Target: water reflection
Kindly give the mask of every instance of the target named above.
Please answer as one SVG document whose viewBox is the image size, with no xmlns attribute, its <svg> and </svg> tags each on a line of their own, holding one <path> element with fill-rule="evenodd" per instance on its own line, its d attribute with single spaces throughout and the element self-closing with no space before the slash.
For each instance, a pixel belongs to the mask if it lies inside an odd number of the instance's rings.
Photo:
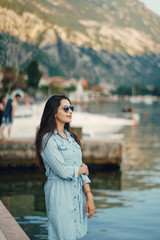
<svg viewBox="0 0 160 240">
<path fill-rule="evenodd" d="M 99 172 L 92 174 L 89 176 L 91 180 L 92 184 L 92 188 L 95 189 L 105 189 L 116 190 L 120 190 L 121 188 L 121 171 L 119 170 L 115 171 L 105 172 Z"/>
<path fill-rule="evenodd" d="M 43 173 L 24 172 L 11 172 L 13 171 L 4 173 L 0 176 L 0 191 L 1 199 L 14 216 L 18 216 L 31 215 L 38 212 L 45 212 L 43 186 L 46 178 L 45 177 Z"/>
<path fill-rule="evenodd" d="M 45 208 L 44 196 L 43 187 L 46 179 L 43 173 L 35 172 L 36 173 L 28 172 L 14 172 L 4 172 L 0 177 L 0 186 L 1 200 L 10 211 L 19 223 L 24 230 L 32 240 L 39 239 L 47 239 L 47 220 Z M 99 172 L 90 175 L 92 183 L 92 187 L 95 198 L 95 202 L 97 210 L 97 212 L 101 209 L 116 207 L 120 207 L 124 206 L 124 201 L 127 200 L 123 197 L 118 197 L 117 191 L 119 192 L 121 188 L 121 171 L 114 171 L 112 172 Z"/>
<path fill-rule="evenodd" d="M 27 214 L 29 215 L 36 214 L 40 212 L 45 214 L 44 194 L 43 187 L 46 179 L 43 173 L 38 173 L 27 172 L 21 173 L 11 172 L 8 174 L 7 172 L 0 176 L 0 188 L 1 198 L 4 203 L 14 216 L 19 216 L 19 215 L 23 216 Z M 95 197 L 96 204 L 98 208 L 109 207 L 108 202 L 102 198 L 106 198 L 106 192 L 102 190 L 112 190 L 112 191 L 121 189 L 121 171 L 116 171 L 112 172 L 100 172 L 89 175 L 92 182 L 92 187 Z M 101 202 L 100 200 L 101 197 Z"/>
</svg>

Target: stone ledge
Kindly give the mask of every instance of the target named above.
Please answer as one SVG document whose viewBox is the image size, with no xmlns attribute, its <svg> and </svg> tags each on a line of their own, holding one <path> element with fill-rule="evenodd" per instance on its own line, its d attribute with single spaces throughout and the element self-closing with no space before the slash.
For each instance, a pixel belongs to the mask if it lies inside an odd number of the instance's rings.
<svg viewBox="0 0 160 240">
<path fill-rule="evenodd" d="M 0 229 L 0 240 L 7 240 L 5 236 L 4 235 Z"/>
<path fill-rule="evenodd" d="M 115 165 L 120 166 L 120 165 L 122 161 L 122 149 L 123 145 L 121 140 L 105 139 L 89 138 L 85 138 L 81 140 L 82 148 L 82 153 L 83 161 L 88 165 L 102 165 L 106 164 L 111 165 Z M 24 139 L 23 141 L 18 141 L 6 142 L 0 143 L 0 167 L 27 167 L 38 167 L 38 162 L 35 155 L 35 151 L 34 144 L 33 140 L 27 141 L 25 143 Z"/>
<path fill-rule="evenodd" d="M 1 201 L 0 202 L 0 240 L 30 240 L 26 234 L 22 229 L 20 226 L 9 212 Z"/>
</svg>

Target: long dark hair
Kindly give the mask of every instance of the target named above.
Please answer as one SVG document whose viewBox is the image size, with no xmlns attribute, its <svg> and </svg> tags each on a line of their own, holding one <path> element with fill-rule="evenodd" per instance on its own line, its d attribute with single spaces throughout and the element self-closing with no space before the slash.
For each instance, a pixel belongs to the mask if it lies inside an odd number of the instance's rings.
<svg viewBox="0 0 160 240">
<path fill-rule="evenodd" d="M 47 140 L 48 141 L 54 132 L 54 131 L 56 128 L 56 123 L 55 114 L 56 114 L 59 107 L 62 99 L 66 99 L 71 103 L 70 99 L 67 96 L 63 95 L 52 95 L 48 100 L 45 105 L 41 120 L 40 125 L 37 131 L 35 142 L 36 154 L 39 161 L 39 166 L 40 168 L 44 168 L 44 164 L 40 153 L 41 152 L 42 144 L 42 140 L 45 134 L 49 133 Z M 78 138 L 75 134 L 70 131 L 70 127 L 69 123 L 65 123 L 64 128 L 69 131 L 77 143 L 81 146 L 80 140 Z M 45 143 L 47 144 L 47 142 Z"/>
<path fill-rule="evenodd" d="M 1 95 L 0 98 L 0 103 L 3 103 L 3 99 L 7 96 L 5 95 Z"/>
</svg>

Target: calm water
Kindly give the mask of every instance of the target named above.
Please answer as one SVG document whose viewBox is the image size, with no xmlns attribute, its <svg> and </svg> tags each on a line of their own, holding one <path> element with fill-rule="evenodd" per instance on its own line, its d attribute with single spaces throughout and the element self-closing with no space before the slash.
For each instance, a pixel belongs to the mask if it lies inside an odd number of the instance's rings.
<svg viewBox="0 0 160 240">
<path fill-rule="evenodd" d="M 93 191 L 96 205 L 96 212 L 93 218 L 89 220 L 88 233 L 82 240 L 137 240 L 160 240 L 160 147 L 160 103 L 154 103 L 152 106 L 142 104 L 134 105 L 134 111 L 140 115 L 140 122 L 135 128 L 127 127 L 123 128 L 121 132 L 125 133 L 124 144 L 123 162 L 120 171 L 112 172 L 98 172 L 90 175 L 92 182 L 91 187 Z M 0 189 L 1 199 L 28 235 L 31 240 L 47 239 L 47 229 L 46 231 L 47 221 L 44 203 L 43 186 L 45 179 L 43 174 L 35 172 L 14 172 L 10 173 L 2 173 L 0 177 Z M 86 106 L 86 110 L 93 113 L 106 114 L 113 116 L 121 115 L 120 111 L 125 104 L 119 103 L 106 103 L 104 104 L 95 104 Z M 144 113 L 146 114 L 147 118 L 144 118 Z"/>
</svg>

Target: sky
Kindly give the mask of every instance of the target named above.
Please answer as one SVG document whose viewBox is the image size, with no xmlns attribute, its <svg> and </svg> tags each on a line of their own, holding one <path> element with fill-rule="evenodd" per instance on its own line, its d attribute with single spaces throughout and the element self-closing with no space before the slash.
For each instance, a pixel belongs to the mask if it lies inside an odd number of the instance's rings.
<svg viewBox="0 0 160 240">
<path fill-rule="evenodd" d="M 145 3 L 147 7 L 151 9 L 151 10 L 155 12 L 159 15 L 160 15 L 160 0 L 138 0 Z"/>
</svg>

